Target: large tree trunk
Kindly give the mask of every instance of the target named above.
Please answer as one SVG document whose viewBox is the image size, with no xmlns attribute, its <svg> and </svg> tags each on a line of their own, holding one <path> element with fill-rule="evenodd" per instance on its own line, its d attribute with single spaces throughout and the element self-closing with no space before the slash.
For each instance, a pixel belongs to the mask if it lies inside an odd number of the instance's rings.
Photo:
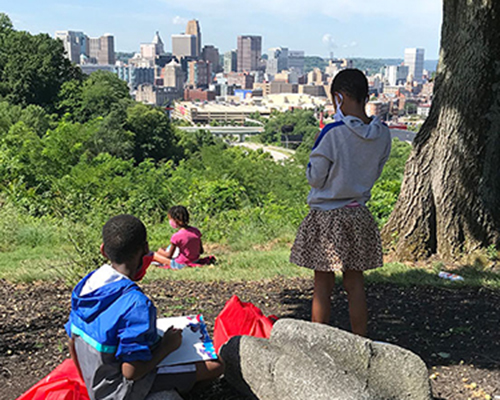
<svg viewBox="0 0 500 400">
<path fill-rule="evenodd" d="M 406 167 L 401 193 L 395 208 L 382 233 L 384 244 L 395 251 L 395 255 L 400 259 L 409 260 L 421 259 L 436 254 L 445 259 L 451 259 L 479 248 L 493 244 L 499 245 L 500 211 L 500 0 L 444 0 L 444 17 L 442 31 L 441 51 L 432 107 L 428 118 L 415 140 L 414 148 Z"/>
</svg>

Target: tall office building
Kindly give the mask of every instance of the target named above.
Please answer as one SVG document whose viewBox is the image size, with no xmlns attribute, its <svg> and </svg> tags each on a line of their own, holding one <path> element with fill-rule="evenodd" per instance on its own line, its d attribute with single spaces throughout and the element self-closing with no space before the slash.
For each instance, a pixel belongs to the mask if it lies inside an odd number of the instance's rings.
<svg viewBox="0 0 500 400">
<path fill-rule="evenodd" d="M 201 57 L 202 41 L 201 30 L 200 28 L 199 21 L 195 20 L 191 20 L 189 21 L 188 21 L 185 34 L 188 35 L 193 35 L 196 37 L 195 52 L 193 55 L 196 57 Z"/>
<path fill-rule="evenodd" d="M 238 72 L 242 72 L 246 71 L 248 72 L 257 70 L 260 64 L 260 60 L 262 52 L 262 36 L 238 36 L 238 52 L 237 56 Z"/>
<path fill-rule="evenodd" d="M 165 66 L 163 70 L 164 86 L 167 87 L 173 87 L 180 91 L 184 85 L 184 73 L 180 64 L 173 60 Z"/>
<path fill-rule="evenodd" d="M 87 36 L 83 32 L 75 31 L 55 31 L 55 38 L 62 40 L 67 58 L 74 63 L 79 64 L 81 55 L 88 55 L 89 51 L 89 40 Z"/>
<path fill-rule="evenodd" d="M 283 48 L 279 47 L 277 48 L 273 48 L 269 49 L 268 54 L 268 58 L 266 68 L 266 73 L 270 74 L 275 75 L 279 73 L 284 70 L 288 70 L 288 56 L 289 52 L 288 48 Z"/>
<path fill-rule="evenodd" d="M 390 86 L 394 86 L 406 83 L 409 73 L 409 67 L 405 65 L 392 65 L 386 67 L 385 76 Z"/>
<path fill-rule="evenodd" d="M 208 62 L 201 60 L 194 61 L 190 61 L 188 64 L 188 84 L 194 87 L 200 87 L 207 88 L 211 80 L 211 66 Z"/>
<path fill-rule="evenodd" d="M 420 48 L 407 48 L 405 50 L 404 65 L 408 67 L 409 71 L 408 76 L 413 78 L 413 82 L 414 81 L 421 83 L 423 79 L 424 59 L 425 54 L 425 50 Z"/>
<path fill-rule="evenodd" d="M 98 64 L 105 65 L 111 65 L 115 64 L 114 38 L 111 34 L 106 34 L 98 38 L 89 38 L 89 57 L 96 59 Z"/>
<path fill-rule="evenodd" d="M 164 54 L 164 45 L 157 31 L 151 43 L 142 43 L 140 46 L 140 53 L 142 58 L 147 59 L 154 59 L 159 56 Z"/>
<path fill-rule="evenodd" d="M 183 57 L 196 57 L 196 36 L 188 34 L 180 34 L 178 35 L 172 35 L 172 54 L 178 59 L 179 63 Z"/>
<path fill-rule="evenodd" d="M 233 50 L 224 53 L 224 73 L 228 74 L 228 73 L 237 71 L 237 52 Z"/>
<path fill-rule="evenodd" d="M 205 61 L 210 62 L 212 71 L 213 73 L 217 73 L 220 72 L 220 62 L 219 51 L 215 46 L 211 45 L 206 45 L 203 47 L 202 54 L 202 59 Z"/>
<path fill-rule="evenodd" d="M 298 75 L 303 75 L 304 73 L 305 59 L 305 52 L 303 51 L 298 51 L 290 50 L 288 54 L 288 69 L 296 71 Z"/>
<path fill-rule="evenodd" d="M 153 39 L 152 44 L 156 45 L 155 46 L 155 52 L 157 56 L 161 55 L 165 53 L 164 49 L 164 45 L 162 40 L 160 36 L 158 31 L 157 30 L 155 36 Z"/>
</svg>

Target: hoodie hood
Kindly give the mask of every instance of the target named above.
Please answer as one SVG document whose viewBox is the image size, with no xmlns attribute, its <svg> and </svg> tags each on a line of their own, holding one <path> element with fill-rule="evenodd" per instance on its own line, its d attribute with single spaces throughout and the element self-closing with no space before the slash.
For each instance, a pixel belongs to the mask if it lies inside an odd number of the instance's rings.
<svg viewBox="0 0 500 400">
<path fill-rule="evenodd" d="M 78 318 L 87 323 L 91 322 L 99 316 L 103 310 L 107 309 L 125 293 L 132 290 L 140 290 L 138 286 L 132 281 L 128 279 L 123 279 L 103 286 L 85 295 L 81 295 L 83 289 L 88 280 L 97 270 L 88 275 L 81 281 L 78 283 L 73 292 L 71 302 L 72 312 L 75 313 Z"/>
<path fill-rule="evenodd" d="M 352 116 L 347 116 L 342 119 L 346 127 L 360 137 L 367 140 L 373 140 L 378 138 L 382 135 L 386 133 L 387 127 L 377 116 L 373 116 L 371 121 L 369 124 L 365 124 L 362 120 L 356 117 Z"/>
</svg>

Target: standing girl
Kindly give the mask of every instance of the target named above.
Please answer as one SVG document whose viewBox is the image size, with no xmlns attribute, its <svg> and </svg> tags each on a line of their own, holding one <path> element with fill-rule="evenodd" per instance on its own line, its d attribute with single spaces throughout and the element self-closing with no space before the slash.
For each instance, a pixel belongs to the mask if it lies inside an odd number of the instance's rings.
<svg viewBox="0 0 500 400">
<path fill-rule="evenodd" d="M 166 249 L 160 248 L 154 255 L 154 261 L 158 262 L 163 265 L 172 269 L 181 269 L 191 264 L 196 264 L 204 250 L 203 249 L 201 238 L 202 234 L 198 229 L 189 225 L 189 211 L 183 206 L 174 206 L 168 210 L 168 216 L 171 227 L 179 230 L 170 238 L 170 244 Z M 177 248 L 178 250 L 178 256 L 174 258 Z"/>
<path fill-rule="evenodd" d="M 301 224 L 289 258 L 291 262 L 314 270 L 314 291 L 312 305 L 312 321 L 327 324 L 330 319 L 332 294 L 335 282 L 335 272 L 343 272 L 343 284 L 348 296 L 349 312 L 352 332 L 362 336 L 367 335 L 367 309 L 363 271 L 383 266 L 380 235 L 374 219 L 366 205 L 371 195 L 371 190 L 390 154 L 391 140 L 389 129 L 376 117 L 369 118 L 364 110 L 368 95 L 368 83 L 364 74 L 356 69 L 347 69 L 338 73 L 332 83 L 331 93 L 336 109 L 335 122 L 324 127 L 315 142 L 307 169 L 307 178 L 311 188 L 308 198 L 310 212 Z"/>
</svg>

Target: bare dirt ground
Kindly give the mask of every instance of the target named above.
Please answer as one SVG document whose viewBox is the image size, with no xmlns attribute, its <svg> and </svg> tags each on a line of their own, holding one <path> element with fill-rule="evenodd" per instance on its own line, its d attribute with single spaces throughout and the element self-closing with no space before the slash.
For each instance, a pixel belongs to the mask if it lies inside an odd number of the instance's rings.
<svg viewBox="0 0 500 400">
<path fill-rule="evenodd" d="M 450 289 L 430 287 L 401 287 L 385 284 L 367 286 L 370 315 L 370 337 L 375 340 L 385 341 L 405 347 L 420 355 L 428 366 L 435 398 L 456 400 L 500 398 L 500 292 L 470 288 Z M 13 400 L 47 374 L 68 356 L 66 345 L 67 340 L 63 327 L 69 312 L 71 289 L 61 283 L 38 283 L 17 285 L 0 280 L 0 400 Z M 145 293 L 153 299 L 158 309 L 158 316 L 187 315 L 202 312 L 212 330 L 215 318 L 231 295 L 236 294 L 244 301 L 251 301 L 262 309 L 265 314 L 275 314 L 280 317 L 309 319 L 313 283 L 308 279 L 277 279 L 263 282 L 233 283 L 211 283 L 159 281 L 143 286 Z M 231 400 L 243 398 L 223 379 L 201 393 L 192 393 L 187 400 L 209 399 Z M 341 287 L 337 287 L 333 305 L 332 325 L 345 329 L 349 329 L 346 297 Z"/>
</svg>

